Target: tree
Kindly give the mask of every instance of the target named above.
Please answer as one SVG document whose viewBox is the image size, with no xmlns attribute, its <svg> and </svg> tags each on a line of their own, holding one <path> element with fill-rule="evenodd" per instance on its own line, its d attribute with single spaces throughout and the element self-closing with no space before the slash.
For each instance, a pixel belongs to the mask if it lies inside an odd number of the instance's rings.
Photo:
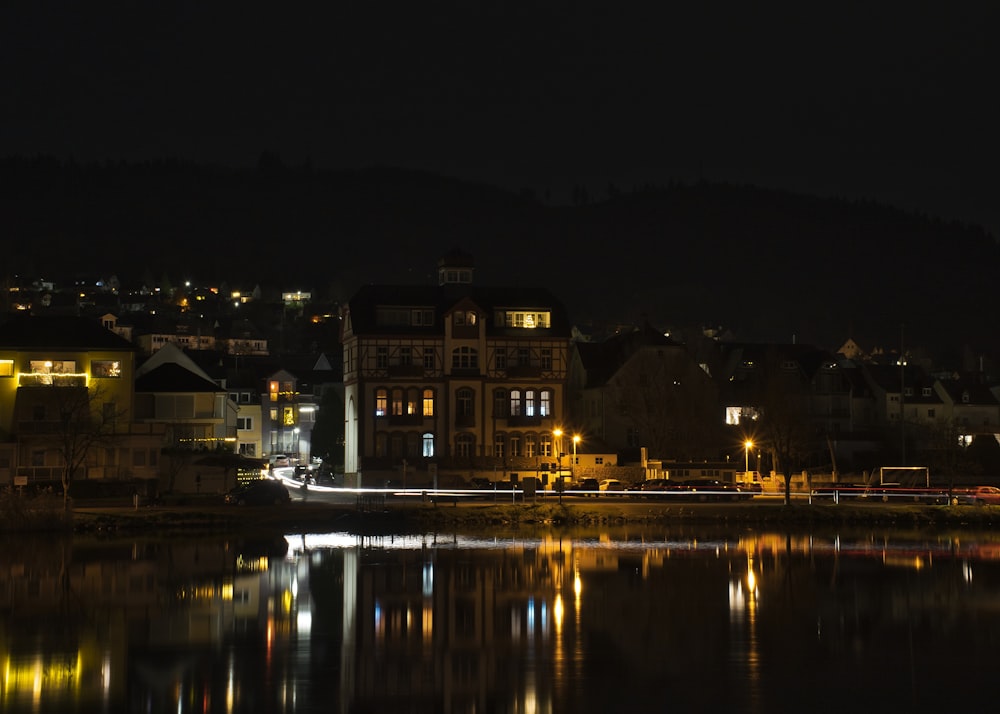
<svg viewBox="0 0 1000 714">
<path fill-rule="evenodd" d="M 69 509 L 69 490 L 78 471 L 86 465 L 92 453 L 99 448 L 109 448 L 118 441 L 117 425 L 124 417 L 124 413 L 116 409 L 113 402 L 105 402 L 103 392 L 100 387 L 91 389 L 85 386 L 58 386 L 41 388 L 48 406 L 54 408 L 57 419 L 45 438 L 51 449 L 58 452 L 62 458 L 61 481 L 65 511 Z"/>
<path fill-rule="evenodd" d="M 791 502 L 791 478 L 793 473 L 799 470 L 815 450 L 817 436 L 809 418 L 806 396 L 796 382 L 794 374 L 785 375 L 773 368 L 764 377 L 760 399 L 760 417 L 758 429 L 763 441 L 771 452 L 775 470 L 781 473 L 784 479 L 784 503 L 788 506 Z"/>
</svg>

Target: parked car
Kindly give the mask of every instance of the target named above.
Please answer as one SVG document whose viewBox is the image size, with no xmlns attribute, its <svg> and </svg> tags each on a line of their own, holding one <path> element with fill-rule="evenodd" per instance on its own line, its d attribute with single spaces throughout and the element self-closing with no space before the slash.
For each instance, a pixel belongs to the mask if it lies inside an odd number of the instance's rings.
<svg viewBox="0 0 1000 714">
<path fill-rule="evenodd" d="M 611 478 L 600 480 L 598 487 L 598 490 L 602 492 L 609 492 L 625 491 L 626 487 L 625 483 L 617 479 Z"/>
<path fill-rule="evenodd" d="M 703 501 L 734 501 L 753 496 L 749 493 L 741 493 L 735 484 L 708 478 L 704 479 L 692 479 L 682 482 L 686 490 L 691 493 L 694 500 Z"/>
<path fill-rule="evenodd" d="M 277 454 L 272 457 L 271 462 L 272 467 L 287 467 L 292 465 L 290 460 L 288 456 L 284 454 Z"/>
<path fill-rule="evenodd" d="M 236 505 L 282 505 L 290 502 L 290 495 L 286 487 L 279 481 L 268 479 L 261 479 L 247 482 L 236 487 L 227 494 L 225 498 L 226 503 Z"/>
<path fill-rule="evenodd" d="M 684 486 L 679 482 L 673 480 L 660 478 L 654 478 L 645 480 L 631 486 L 627 490 L 635 493 L 640 496 L 648 498 L 663 498 L 667 496 L 669 492 L 674 492 L 686 490 Z"/>
<path fill-rule="evenodd" d="M 582 492 L 583 495 L 587 496 L 596 495 L 599 490 L 599 481 L 594 478 L 585 478 L 575 484 L 572 484 L 567 490 L 567 492 Z"/>
<path fill-rule="evenodd" d="M 958 503 L 978 505 L 1000 505 L 1000 488 L 993 486 L 978 486 L 966 489 L 955 489 L 954 496 Z"/>
</svg>

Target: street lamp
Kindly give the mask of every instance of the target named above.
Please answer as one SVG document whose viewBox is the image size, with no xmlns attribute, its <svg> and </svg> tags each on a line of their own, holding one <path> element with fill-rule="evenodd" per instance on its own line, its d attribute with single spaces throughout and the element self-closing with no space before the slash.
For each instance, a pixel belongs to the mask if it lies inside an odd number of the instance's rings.
<svg viewBox="0 0 1000 714">
<path fill-rule="evenodd" d="M 559 455 L 558 456 L 556 481 L 555 486 L 557 487 L 559 496 L 559 502 L 561 505 L 562 499 L 562 493 L 563 487 L 561 467 L 561 460 L 562 456 L 561 447 L 561 438 L 564 432 L 559 428 L 555 428 L 552 433 L 556 440 L 554 444 L 554 448 L 559 450 L 555 453 Z"/>
<path fill-rule="evenodd" d="M 581 436 L 578 434 L 574 434 L 572 438 L 573 450 L 573 458 L 571 472 L 571 476 L 575 482 L 575 467 L 577 463 L 577 446 L 581 440 Z"/>
<path fill-rule="evenodd" d="M 749 472 L 749 451 L 754 445 L 751 440 L 746 440 L 744 445 L 745 447 L 745 474 Z"/>
</svg>

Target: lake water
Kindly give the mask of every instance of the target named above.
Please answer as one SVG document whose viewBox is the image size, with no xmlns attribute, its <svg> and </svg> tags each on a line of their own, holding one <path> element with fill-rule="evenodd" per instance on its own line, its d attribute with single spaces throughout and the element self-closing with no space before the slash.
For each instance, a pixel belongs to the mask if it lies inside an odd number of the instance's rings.
<svg viewBox="0 0 1000 714">
<path fill-rule="evenodd" d="M 504 533 L 483 536 L 363 537 L 345 533 L 290 534 L 256 539 L 216 537 L 165 540 L 28 537 L 7 538 L 0 545 L 0 711 L 7 712 L 411 712 L 458 713 L 777 712 L 996 711 L 995 674 L 1000 664 L 1000 537 L 990 532 L 931 533 L 867 530 L 834 533 L 726 532 L 691 527 L 672 530 L 642 528 L 575 535 Z"/>
</svg>

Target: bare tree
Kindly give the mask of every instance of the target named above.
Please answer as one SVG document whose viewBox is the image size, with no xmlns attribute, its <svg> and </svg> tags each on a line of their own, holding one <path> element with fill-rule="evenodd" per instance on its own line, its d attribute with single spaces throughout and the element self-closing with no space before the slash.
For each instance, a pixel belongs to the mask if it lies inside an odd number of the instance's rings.
<svg viewBox="0 0 1000 714">
<path fill-rule="evenodd" d="M 799 469 L 816 448 L 816 434 L 809 418 L 806 399 L 792 379 L 782 379 L 781 373 L 773 372 L 765 376 L 760 402 L 761 406 L 761 416 L 758 428 L 765 444 L 772 454 L 775 470 L 781 473 L 784 479 L 784 502 L 787 506 L 791 502 L 791 475 Z"/>
<path fill-rule="evenodd" d="M 107 448 L 117 443 L 119 436 L 116 427 L 124 418 L 124 413 L 115 408 L 113 402 L 105 402 L 103 392 L 100 388 L 76 387 L 45 388 L 44 394 L 47 402 L 57 416 L 54 426 L 45 435 L 49 448 L 59 453 L 62 459 L 61 472 L 61 482 L 63 493 L 64 509 L 69 510 L 69 491 L 77 472 L 85 466 L 94 451 L 99 448 Z"/>
</svg>

